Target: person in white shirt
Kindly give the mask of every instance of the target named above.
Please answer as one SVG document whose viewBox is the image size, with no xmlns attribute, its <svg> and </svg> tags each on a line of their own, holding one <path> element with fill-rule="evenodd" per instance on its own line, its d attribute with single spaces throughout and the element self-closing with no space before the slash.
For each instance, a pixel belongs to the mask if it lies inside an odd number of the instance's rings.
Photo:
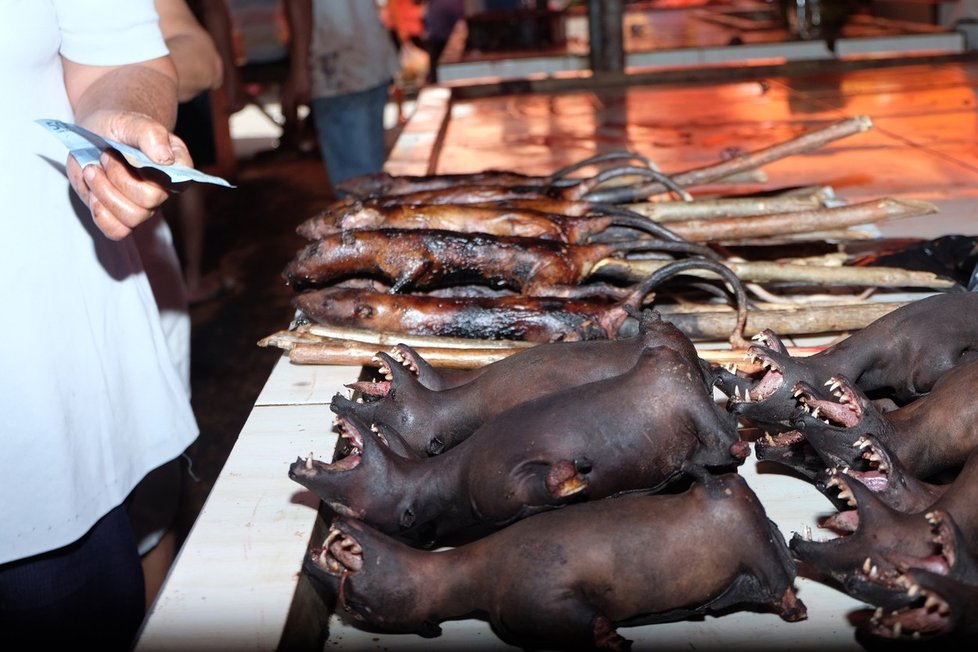
<svg viewBox="0 0 978 652">
<path fill-rule="evenodd" d="M 161 34 L 152 0 L 5 0 L 0 7 L 0 86 L 13 93 L 0 107 L 0 198 L 5 224 L 0 250 L 3 309 L 0 319 L 0 412 L 4 416 L 0 441 L 0 630 L 5 644 L 43 649 L 57 645 L 90 643 L 101 649 L 129 649 L 145 610 L 139 557 L 123 501 L 148 471 L 180 455 L 198 434 L 186 390 L 169 353 L 158 309 L 131 234 L 168 197 L 167 189 L 142 177 L 112 153 L 83 169 L 66 154 L 63 144 L 33 121 L 44 117 L 73 122 L 113 140 L 137 147 L 158 163 L 193 165 L 185 146 L 171 131 L 177 106 L 176 75 Z"/>
</svg>

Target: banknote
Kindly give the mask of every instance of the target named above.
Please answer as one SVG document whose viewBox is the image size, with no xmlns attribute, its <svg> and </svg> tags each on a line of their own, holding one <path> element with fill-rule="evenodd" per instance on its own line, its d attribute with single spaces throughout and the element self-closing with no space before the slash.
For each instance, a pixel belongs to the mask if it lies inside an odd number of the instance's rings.
<svg viewBox="0 0 978 652">
<path fill-rule="evenodd" d="M 177 184 L 189 181 L 214 184 L 229 187 L 234 186 L 222 178 L 204 173 L 193 168 L 176 164 L 166 165 L 155 163 L 137 148 L 104 138 L 77 125 L 53 119 L 39 119 L 35 121 L 56 136 L 68 149 L 70 153 L 82 167 L 98 163 L 102 152 L 109 149 L 117 151 L 131 166 L 141 169 L 155 169 L 166 175 L 169 180 Z"/>
</svg>

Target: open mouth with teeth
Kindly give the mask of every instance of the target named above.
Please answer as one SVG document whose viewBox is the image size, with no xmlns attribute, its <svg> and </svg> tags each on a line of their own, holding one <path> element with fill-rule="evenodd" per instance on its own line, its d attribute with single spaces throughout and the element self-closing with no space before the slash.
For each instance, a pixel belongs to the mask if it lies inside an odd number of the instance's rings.
<svg viewBox="0 0 978 652">
<path fill-rule="evenodd" d="M 771 397 L 784 386 L 784 373 L 778 362 L 771 357 L 764 334 L 762 333 L 754 337 L 755 340 L 763 341 L 765 346 L 751 345 L 747 350 L 745 357 L 751 363 L 761 368 L 762 374 L 755 384 L 751 387 L 741 391 L 740 387 L 735 387 L 732 401 L 741 403 L 761 402 Z"/>
<path fill-rule="evenodd" d="M 947 576 L 955 563 L 957 541 L 945 514 L 939 510 L 925 514 L 930 526 L 935 553 L 928 557 L 905 557 L 896 559 L 899 571 L 869 579 L 876 582 L 885 581 L 888 587 L 904 591 L 907 604 L 894 609 L 877 608 L 866 627 L 871 634 L 888 639 L 909 639 L 916 640 L 948 631 L 952 626 L 952 607 L 934 588 L 921 586 L 927 574 Z M 872 568 L 872 562 L 867 558 L 867 565 Z"/>
<path fill-rule="evenodd" d="M 912 605 L 887 612 L 882 608 L 877 608 L 868 625 L 869 631 L 876 636 L 891 639 L 904 639 L 917 640 L 943 632 L 950 627 L 950 606 L 935 592 L 921 588 L 913 583 L 907 593 L 915 589 L 917 598 Z"/>
<path fill-rule="evenodd" d="M 363 565 L 363 551 L 358 541 L 350 534 L 342 531 L 333 524 L 330 529 L 321 547 L 313 547 L 309 553 L 311 562 L 329 574 L 340 577 L 360 571 Z"/>
<path fill-rule="evenodd" d="M 305 460 L 301 458 L 290 468 L 290 473 L 295 478 L 312 478 L 321 473 L 340 472 L 352 470 L 358 466 L 362 460 L 363 450 L 363 435 L 355 424 L 343 417 L 337 417 L 333 423 L 339 434 L 341 440 L 336 449 L 333 463 L 328 463 L 315 459 L 312 452 Z M 386 446 L 387 440 L 375 424 L 370 429 L 378 435 L 378 440 Z"/>
<path fill-rule="evenodd" d="M 823 491 L 837 490 L 836 497 L 837 502 L 852 508 L 856 508 L 856 500 L 845 478 L 853 477 L 875 493 L 881 493 L 887 490 L 890 476 L 890 464 L 888 455 L 869 437 L 860 437 L 853 446 L 861 451 L 860 456 L 865 465 L 860 469 L 850 466 L 836 467 L 827 470 Z M 858 525 L 858 513 L 853 509 L 849 509 L 823 519 L 823 525 L 842 532 L 853 532 Z"/>
<path fill-rule="evenodd" d="M 328 575 L 339 578 L 337 593 L 337 602 L 340 607 L 357 618 L 363 619 L 363 615 L 359 613 L 360 606 L 348 602 L 345 585 L 349 576 L 357 574 L 363 567 L 363 548 L 353 535 L 340 529 L 334 524 L 330 528 L 322 545 L 318 547 L 312 547 L 308 553 L 308 562 Z"/>
<path fill-rule="evenodd" d="M 853 389 L 846 379 L 840 376 L 834 376 L 824 383 L 836 400 L 825 399 L 817 395 L 812 387 L 804 383 L 797 383 L 793 389 L 793 395 L 808 414 L 828 425 L 843 428 L 849 428 L 854 427 L 860 423 L 863 413 L 863 408 Z"/>
<path fill-rule="evenodd" d="M 376 355 L 370 360 L 378 369 L 377 374 L 379 379 L 358 381 L 345 386 L 369 397 L 382 397 L 388 394 L 393 377 L 392 364 L 397 363 L 411 372 L 417 378 L 419 374 L 419 368 L 413 352 L 409 349 L 400 345 L 394 345 L 386 356 Z"/>
</svg>

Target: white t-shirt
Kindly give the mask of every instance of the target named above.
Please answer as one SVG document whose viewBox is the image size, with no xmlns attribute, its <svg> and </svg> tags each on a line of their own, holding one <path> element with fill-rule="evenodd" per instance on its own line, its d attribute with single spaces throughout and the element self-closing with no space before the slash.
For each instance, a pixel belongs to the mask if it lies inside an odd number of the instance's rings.
<svg viewBox="0 0 978 652">
<path fill-rule="evenodd" d="M 103 236 L 74 194 L 64 172 L 66 150 L 60 142 L 32 121 L 39 118 L 74 120 L 64 88 L 60 56 L 89 65 L 115 65 L 156 58 L 166 53 L 151 0 L 6 0 L 0 4 L 0 86 L 6 94 L 0 110 L 0 394 L 0 564 L 65 546 L 83 535 L 100 517 L 120 503 L 148 471 L 182 453 L 198 433 L 186 392 L 167 349 L 158 310 L 132 238 L 115 243 Z"/>
</svg>

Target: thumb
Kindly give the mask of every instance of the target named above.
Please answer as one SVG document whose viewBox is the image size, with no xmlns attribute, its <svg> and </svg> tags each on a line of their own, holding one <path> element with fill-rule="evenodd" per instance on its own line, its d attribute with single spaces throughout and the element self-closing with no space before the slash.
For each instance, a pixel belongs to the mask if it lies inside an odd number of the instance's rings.
<svg viewBox="0 0 978 652">
<path fill-rule="evenodd" d="M 167 165 L 175 162 L 175 157 L 171 142 L 169 130 L 162 124 L 154 119 L 141 114 L 132 113 L 126 115 L 125 118 L 116 123 L 114 131 L 120 142 L 133 146 L 139 149 L 156 163 Z"/>
</svg>

